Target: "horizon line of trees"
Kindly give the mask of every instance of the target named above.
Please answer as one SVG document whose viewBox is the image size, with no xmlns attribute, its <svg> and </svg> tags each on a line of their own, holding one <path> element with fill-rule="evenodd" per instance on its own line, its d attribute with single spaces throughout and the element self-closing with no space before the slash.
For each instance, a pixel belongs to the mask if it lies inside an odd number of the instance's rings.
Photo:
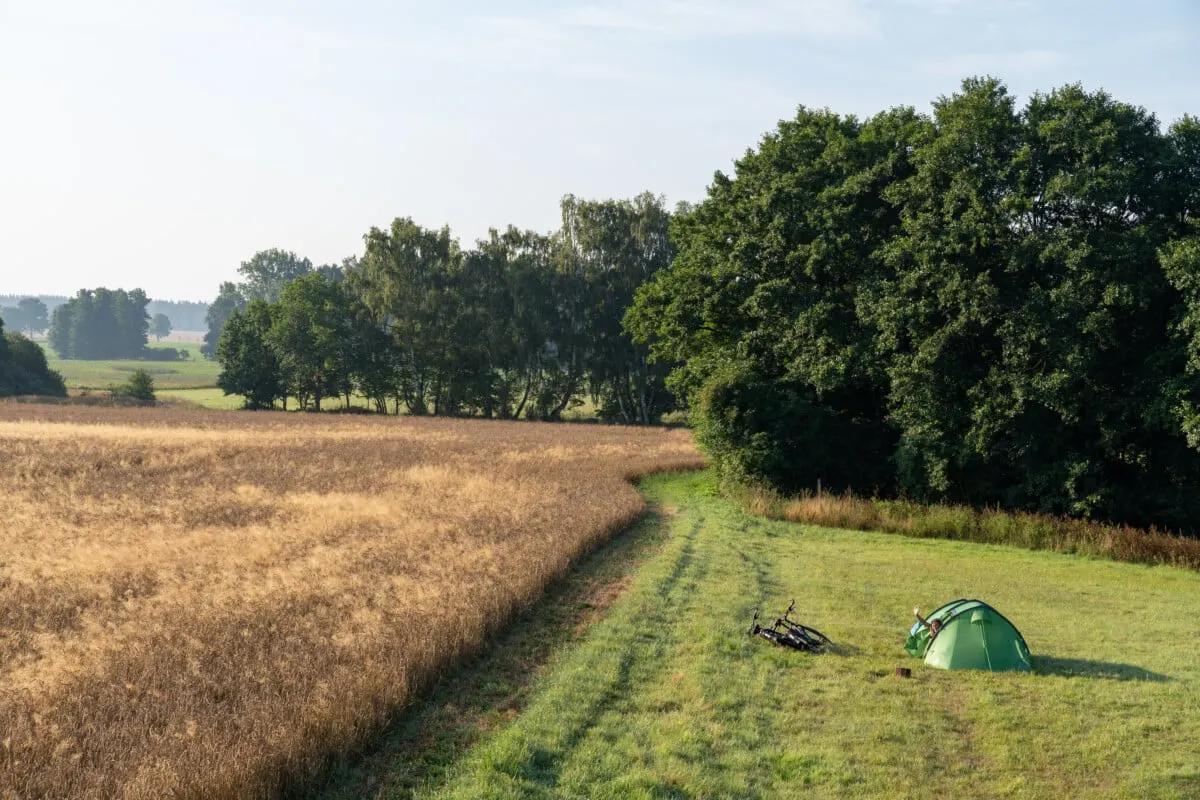
<svg viewBox="0 0 1200 800">
<path fill-rule="evenodd" d="M 35 297 L 21 297 L 14 306 L 0 306 L 0 321 L 15 332 L 23 332 L 31 336 L 46 330 L 49 324 L 49 312 L 46 305 L 39 299 Z"/>
<path fill-rule="evenodd" d="M 186 355 L 172 348 L 151 348 L 147 346 L 152 320 L 147 311 L 149 300 L 143 289 L 113 290 L 101 287 L 93 290 L 82 289 L 72 298 L 54 309 L 47 332 L 48 341 L 62 359 L 123 359 L 176 360 Z M 153 321 L 156 335 L 167 335 L 170 330 L 169 320 L 163 315 L 157 315 Z"/>
<path fill-rule="evenodd" d="M 1187 115 L 1165 131 L 1148 111 L 1074 84 L 1031 96 L 1022 109 L 1000 80 L 976 77 L 934 103 L 932 116 L 901 106 L 864 119 L 803 107 L 737 160 L 733 175 L 716 174 L 705 200 L 673 221 L 677 258 L 639 291 L 629 322 L 662 362 L 677 364 L 667 383 L 689 404 L 699 439 L 726 479 L 766 483 L 787 493 L 816 487 L 1023 510 L 1194 531 L 1200 528 L 1200 153 L 1200 120 Z"/>
<path fill-rule="evenodd" d="M 55 308 L 69 301 L 71 297 L 55 295 L 0 295 L 0 318 L 3 318 L 7 327 L 33 334 L 41 333 L 47 330 L 50 316 Z M 146 309 L 152 318 L 160 314 L 167 318 L 173 330 L 192 331 L 202 331 L 206 329 L 206 316 L 209 304 L 203 302 L 150 299 Z M 34 318 L 34 324 L 23 324 L 25 320 L 15 317 L 10 318 L 9 313 L 19 313 L 23 305 L 38 303 L 39 312 Z"/>
<path fill-rule="evenodd" d="M 372 228 L 364 238 L 364 253 L 337 266 L 318 268 L 286 251 L 263 251 L 239 268 L 244 281 L 224 285 L 210 309 L 210 341 L 223 370 L 218 382 L 227 394 L 242 394 L 248 408 L 269 408 L 294 396 L 302 409 L 318 409 L 327 398 L 340 398 L 348 406 L 354 393 L 366 397 L 378 412 L 556 420 L 590 396 L 601 419 L 647 425 L 676 406 L 664 383 L 667 367 L 650 363 L 648 348 L 633 342 L 622 326 L 637 287 L 669 264 L 674 254 L 667 233 L 671 215 L 661 198 L 647 193 L 630 200 L 584 201 L 569 195 L 562 200 L 562 227 L 550 235 L 514 229 L 494 230 L 471 250 L 463 250 L 447 228 L 427 230 L 407 218 L 397 218 L 388 229 Z"/>
</svg>

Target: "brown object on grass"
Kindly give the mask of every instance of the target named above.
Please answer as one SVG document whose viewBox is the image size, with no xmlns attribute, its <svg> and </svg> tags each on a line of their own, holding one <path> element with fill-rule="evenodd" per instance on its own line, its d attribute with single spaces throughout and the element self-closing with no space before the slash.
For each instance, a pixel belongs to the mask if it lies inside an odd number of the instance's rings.
<svg viewBox="0 0 1200 800">
<path fill-rule="evenodd" d="M 906 667 L 897 667 L 895 670 L 895 675 L 902 678 L 907 678 L 911 677 L 912 673 L 911 669 Z"/>
</svg>

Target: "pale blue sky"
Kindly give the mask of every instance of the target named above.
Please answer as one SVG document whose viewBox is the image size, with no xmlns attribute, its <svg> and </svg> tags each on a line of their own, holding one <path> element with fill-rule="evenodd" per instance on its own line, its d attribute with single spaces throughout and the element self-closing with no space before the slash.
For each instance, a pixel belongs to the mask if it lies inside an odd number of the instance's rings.
<svg viewBox="0 0 1200 800">
<path fill-rule="evenodd" d="M 891 105 L 910 104 L 923 110 L 968 74 L 997 74 L 1019 95 L 1077 80 L 1151 109 L 1165 123 L 1200 109 L 1200 0 L 1126 2 L 1002 0 L 673 0 L 669 2 L 221 2 L 0 0 L 0 293 L 69 293 L 82 286 L 143 287 L 155 298 L 208 299 L 255 250 L 279 245 L 325 263 L 359 251 L 363 232 L 405 214 L 430 227 L 448 223 L 467 244 L 491 226 L 555 227 L 560 195 L 626 196 L 648 189 L 676 200 L 699 200 L 712 176 L 801 104 L 866 115 Z"/>
</svg>

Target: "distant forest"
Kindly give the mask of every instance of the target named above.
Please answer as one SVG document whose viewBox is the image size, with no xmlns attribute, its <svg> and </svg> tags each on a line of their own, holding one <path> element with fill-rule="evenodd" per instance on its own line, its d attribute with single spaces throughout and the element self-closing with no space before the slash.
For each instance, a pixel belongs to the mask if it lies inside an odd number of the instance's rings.
<svg viewBox="0 0 1200 800">
<path fill-rule="evenodd" d="M 152 317 L 160 312 L 170 320 L 172 329 L 176 331 L 202 331 L 206 329 L 206 316 L 208 309 L 208 303 L 189 301 L 157 300 L 151 299 L 145 311 Z M 0 294 L 0 307 L 16 307 L 21 299 L 33 297 L 41 301 L 51 314 L 58 306 L 67 302 L 68 298 L 64 296 L 48 295 Z"/>
</svg>

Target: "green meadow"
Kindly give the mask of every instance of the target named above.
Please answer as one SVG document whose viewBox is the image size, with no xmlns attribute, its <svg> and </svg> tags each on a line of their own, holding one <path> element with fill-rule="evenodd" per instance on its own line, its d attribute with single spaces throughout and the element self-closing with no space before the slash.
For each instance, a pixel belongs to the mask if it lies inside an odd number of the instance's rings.
<svg viewBox="0 0 1200 800">
<path fill-rule="evenodd" d="M 47 344 L 41 343 L 50 368 L 61 373 L 69 390 L 104 390 L 112 385 L 124 383 L 135 370 L 144 369 L 152 375 L 157 389 L 186 389 L 215 387 L 220 368 L 216 361 L 205 359 L 200 352 L 200 345 L 196 343 L 167 342 L 159 343 L 150 342 L 149 347 L 171 347 L 188 351 L 189 359 L 179 361 L 161 361 L 126 359 L 98 360 L 62 359 Z"/>
<path fill-rule="evenodd" d="M 1151 567 L 1008 547 L 821 528 L 753 517 L 718 495 L 707 473 L 653 477 L 642 484 L 655 513 L 568 580 L 596 585 L 598 571 L 628 570 L 598 579 L 619 596 L 604 613 L 575 615 L 582 598 L 606 593 L 558 587 L 481 662 L 464 668 L 397 724 L 382 748 L 335 780 L 327 798 L 918 798 L 1193 798 L 1200 795 L 1200 574 L 1170 567 Z M 927 609 L 959 596 L 986 598 L 1021 629 L 1035 657 L 1035 673 L 948 672 L 927 667 L 901 649 L 915 604 Z M 777 615 L 795 597 L 799 618 L 832 636 L 837 652 L 813 656 L 784 650 L 745 635 L 754 609 Z M 913 668 L 908 680 L 894 674 L 900 665 Z"/>
</svg>

